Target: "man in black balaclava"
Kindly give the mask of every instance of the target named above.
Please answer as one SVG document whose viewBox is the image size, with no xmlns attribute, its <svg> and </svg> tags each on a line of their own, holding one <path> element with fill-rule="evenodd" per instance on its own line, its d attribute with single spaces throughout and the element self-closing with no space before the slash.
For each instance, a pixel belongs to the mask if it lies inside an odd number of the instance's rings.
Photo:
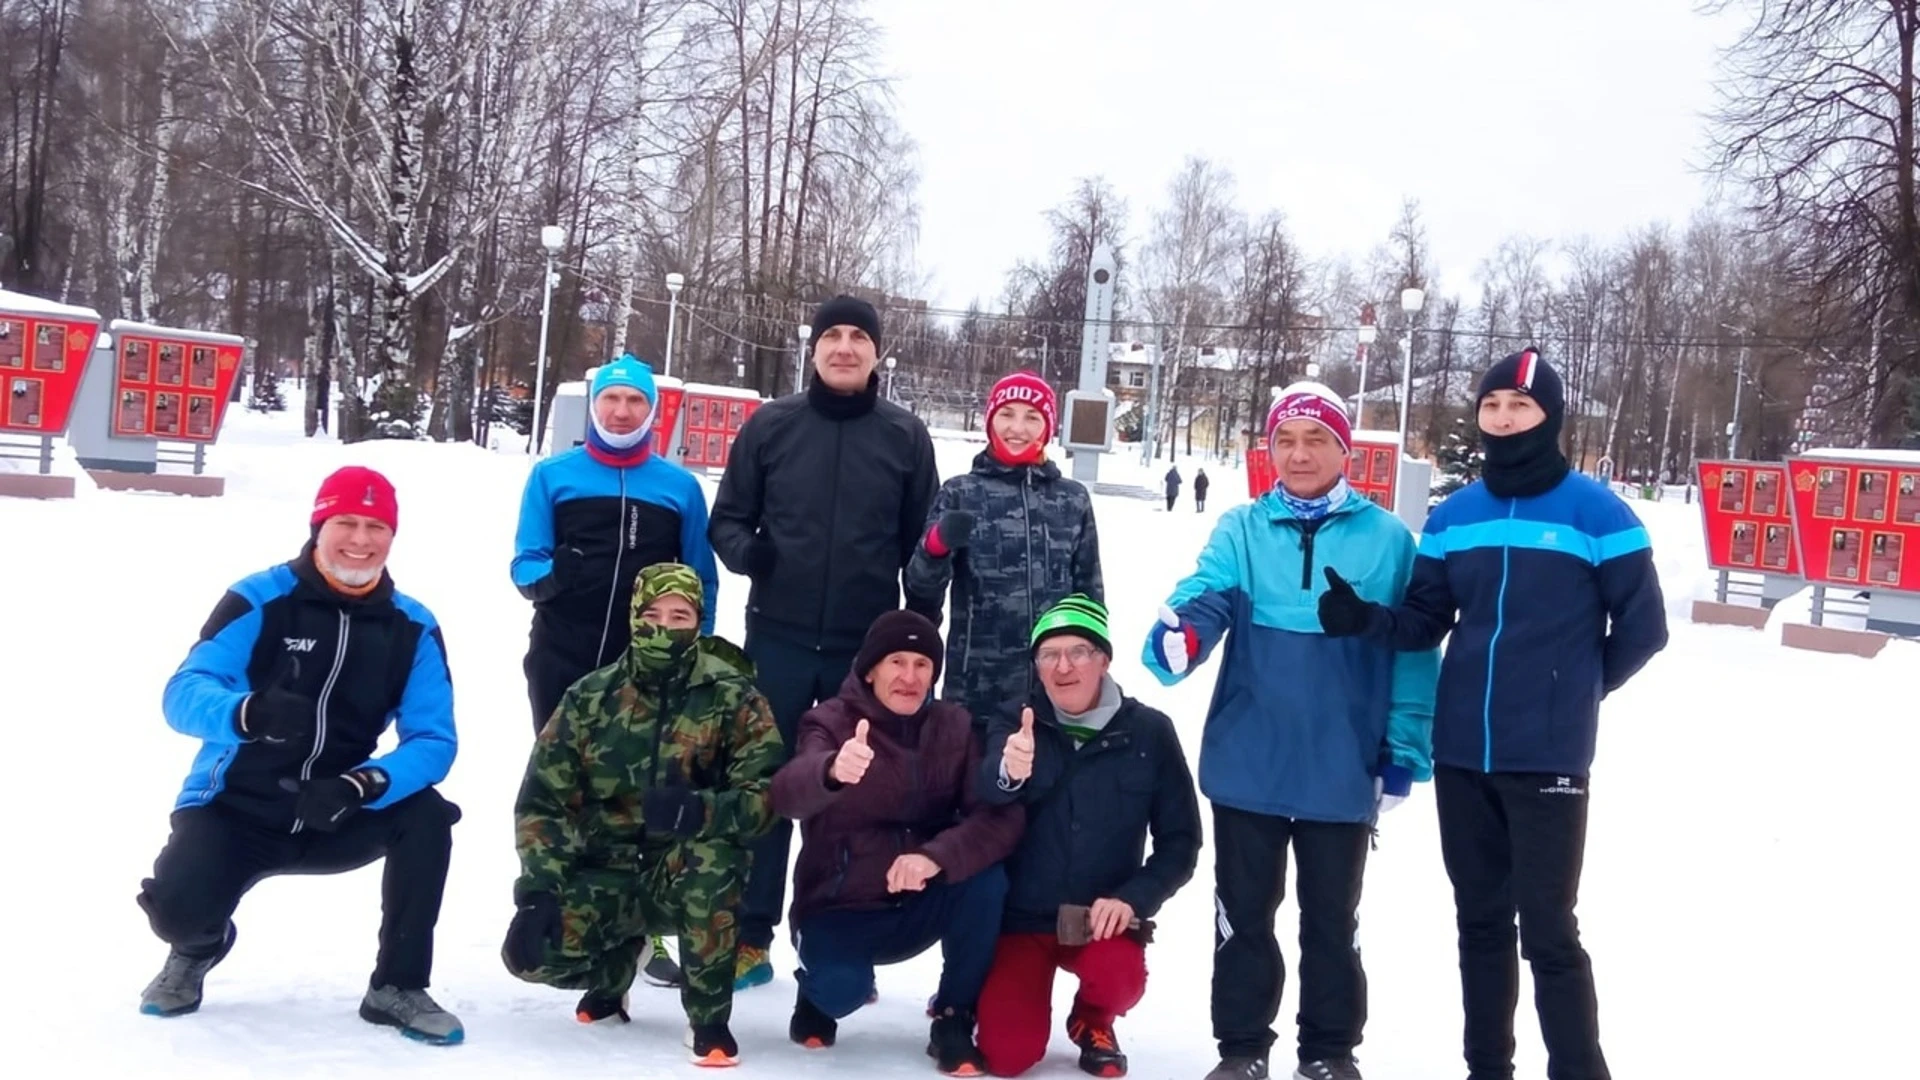
<svg viewBox="0 0 1920 1080">
<path fill-rule="evenodd" d="M 1565 406 L 1560 375 L 1531 347 L 1502 359 L 1482 378 L 1476 408 L 1486 457 L 1483 478 L 1442 501 L 1426 522 L 1406 597 L 1397 608 L 1362 601 L 1330 568 L 1319 614 L 1326 634 L 1372 636 L 1405 651 L 1432 649 L 1451 633 L 1438 687 L 1433 730 L 1434 787 L 1446 867 L 1454 888 L 1465 1018 L 1464 1053 L 1471 1077 L 1512 1077 L 1514 1005 L 1519 993 L 1515 922 L 1530 965 L 1551 1080 L 1610 1080 L 1599 1042 L 1596 992 L 1574 915 L 1582 863 L 1599 705 L 1667 644 L 1665 608 L 1647 533 L 1631 509 L 1607 487 L 1571 469 L 1559 446 Z"/>
</svg>

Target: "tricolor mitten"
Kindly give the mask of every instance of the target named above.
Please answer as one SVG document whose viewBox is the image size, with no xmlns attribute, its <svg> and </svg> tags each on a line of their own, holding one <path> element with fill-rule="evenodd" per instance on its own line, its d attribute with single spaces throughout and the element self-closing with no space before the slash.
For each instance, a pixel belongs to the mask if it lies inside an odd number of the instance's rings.
<svg viewBox="0 0 1920 1080">
<path fill-rule="evenodd" d="M 1171 608 L 1163 604 L 1159 610 L 1159 620 L 1150 639 L 1155 662 L 1171 674 L 1183 675 L 1198 656 L 1200 649 L 1198 634 L 1194 627 L 1180 618 Z"/>
</svg>

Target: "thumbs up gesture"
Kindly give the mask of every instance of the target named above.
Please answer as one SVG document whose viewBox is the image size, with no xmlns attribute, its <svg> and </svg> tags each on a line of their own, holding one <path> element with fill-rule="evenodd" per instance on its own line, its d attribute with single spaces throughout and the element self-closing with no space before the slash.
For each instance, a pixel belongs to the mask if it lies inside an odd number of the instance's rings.
<svg viewBox="0 0 1920 1080">
<path fill-rule="evenodd" d="M 1019 730 L 1008 736 L 1003 751 L 1002 768 L 1009 781 L 1016 783 L 1024 782 L 1031 777 L 1035 750 L 1035 743 L 1033 731 L 1034 717 L 1032 709 L 1028 707 L 1023 709 Z"/>
<path fill-rule="evenodd" d="M 1150 643 L 1154 660 L 1167 672 L 1175 676 L 1183 675 L 1191 665 L 1198 652 L 1198 641 L 1191 626 L 1185 623 L 1168 605 L 1162 604 L 1158 611 L 1158 621 L 1151 634 Z"/>
<path fill-rule="evenodd" d="M 830 771 L 831 778 L 843 785 L 860 784 L 873 759 L 873 752 L 868 744 L 869 722 L 862 718 L 857 724 L 854 736 L 842 745 L 835 755 Z"/>
<path fill-rule="evenodd" d="M 1318 614 L 1324 633 L 1329 637 L 1352 636 L 1366 633 L 1373 618 L 1373 612 L 1377 606 L 1360 598 L 1350 583 L 1331 566 L 1325 566 L 1323 571 L 1328 587 L 1318 598 Z"/>
</svg>

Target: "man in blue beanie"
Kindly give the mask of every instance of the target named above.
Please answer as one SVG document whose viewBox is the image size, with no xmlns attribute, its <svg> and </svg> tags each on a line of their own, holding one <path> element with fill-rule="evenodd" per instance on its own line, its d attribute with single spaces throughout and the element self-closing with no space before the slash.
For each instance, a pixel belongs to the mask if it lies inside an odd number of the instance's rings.
<svg viewBox="0 0 1920 1080">
<path fill-rule="evenodd" d="M 1398 606 L 1366 602 L 1330 568 L 1318 615 L 1328 636 L 1360 635 L 1405 650 L 1431 649 L 1451 634 L 1441 669 L 1433 722 L 1434 783 L 1443 857 L 1454 891 L 1465 1022 L 1464 1053 L 1471 1080 L 1512 1080 L 1519 951 L 1529 962 L 1550 1080 L 1609 1080 L 1599 1040 L 1597 998 L 1589 957 L 1580 942 L 1576 915 L 1600 705 L 1668 643 L 1665 607 L 1647 532 L 1632 510 L 1606 487 L 1571 469 L 1559 446 L 1565 407 L 1561 377 L 1530 347 L 1494 364 L 1481 381 L 1476 411 L 1486 455 L 1482 479 L 1450 495 L 1426 521 L 1410 584 Z"/>
<path fill-rule="evenodd" d="M 511 570 L 512 582 L 535 605 L 529 647 L 523 664 L 536 734 L 549 722 L 566 690 L 582 676 L 619 660 L 629 645 L 628 614 L 637 572 L 654 563 L 680 562 L 695 569 L 705 593 L 701 633 L 712 633 L 718 586 L 714 555 L 707 538 L 708 506 L 699 482 L 683 467 L 650 452 L 658 395 L 651 367 L 629 354 L 596 369 L 591 382 L 591 422 L 586 443 L 535 463 L 524 490 Z M 656 937 L 644 974 L 659 985 L 679 985 L 680 973 Z"/>
</svg>

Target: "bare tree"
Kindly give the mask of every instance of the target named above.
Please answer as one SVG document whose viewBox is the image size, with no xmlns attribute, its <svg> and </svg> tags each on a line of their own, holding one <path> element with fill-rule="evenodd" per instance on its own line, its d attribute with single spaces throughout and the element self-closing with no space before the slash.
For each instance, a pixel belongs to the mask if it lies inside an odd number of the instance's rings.
<svg viewBox="0 0 1920 1080">
<path fill-rule="evenodd" d="M 1187 345 L 1198 347 L 1215 345 L 1213 327 L 1219 325 L 1226 306 L 1232 258 L 1246 227 L 1244 216 L 1236 207 L 1232 174 L 1205 158 L 1189 157 L 1169 184 L 1166 204 L 1154 214 L 1141 265 L 1145 310 L 1160 327 L 1163 346 L 1170 335 L 1172 345 L 1154 371 L 1161 384 L 1156 394 L 1161 414 L 1155 418 L 1156 431 L 1147 434 L 1157 445 L 1164 436 L 1167 455 L 1171 459 L 1180 405 L 1193 409 L 1192 399 L 1182 394 Z"/>
<path fill-rule="evenodd" d="M 1869 313 L 1884 319 L 1889 339 L 1863 377 L 1877 403 L 1871 419 L 1872 438 L 1889 444 L 1911 436 L 1920 388 L 1920 207 L 1916 203 L 1916 46 L 1920 46 L 1920 0 L 1777 0 L 1761 7 L 1750 27 L 1729 54 L 1715 165 L 1750 190 L 1755 225 L 1769 229 L 1795 227 L 1805 242 L 1789 254 L 1786 266 L 1803 287 L 1819 293 L 1852 295 L 1853 304 L 1823 308 L 1826 313 L 1859 322 Z"/>
</svg>

